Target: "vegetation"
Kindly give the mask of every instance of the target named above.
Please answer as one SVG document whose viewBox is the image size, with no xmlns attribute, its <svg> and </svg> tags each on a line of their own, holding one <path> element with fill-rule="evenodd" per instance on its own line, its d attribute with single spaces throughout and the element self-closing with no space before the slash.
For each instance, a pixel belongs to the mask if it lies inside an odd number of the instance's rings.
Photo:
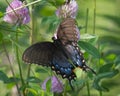
<svg viewBox="0 0 120 96">
<path fill-rule="evenodd" d="M 3 17 L 4 17 L 6 8 L 12 0 L 6 1 L 8 0 L 1 0 L 0 3 L 0 84 L 1 96 L 18 96 L 17 93 L 20 96 L 120 96 L 119 88 L 120 90 L 120 80 L 119 82 L 120 74 L 120 10 L 120 6 L 119 8 L 120 0 L 77 0 L 79 7 L 77 16 L 76 20 L 78 24 L 80 31 L 80 40 L 78 43 L 80 47 L 84 54 L 87 64 L 96 71 L 97 75 L 93 75 L 90 71 L 88 73 L 81 71 L 77 74 L 81 76 L 75 80 L 77 81 L 72 82 L 74 86 L 75 90 L 71 90 L 71 89 L 66 79 L 63 80 L 60 76 L 58 76 L 64 84 L 64 91 L 59 94 L 50 92 L 51 85 L 51 81 L 47 83 L 47 91 L 44 91 L 41 87 L 44 80 L 52 74 L 51 69 L 46 67 L 35 65 L 28 65 L 22 61 L 22 52 L 32 44 L 36 42 L 43 41 L 52 41 L 51 39 L 59 23 L 59 18 L 55 14 L 55 10 L 62 4 L 64 0 L 37 0 L 40 2 L 35 3 L 35 0 L 25 0 L 28 4 L 31 3 L 28 7 L 30 11 L 30 15 L 31 19 L 29 24 L 25 25 L 17 26 L 18 25 L 9 24 L 3 21 Z"/>
</svg>

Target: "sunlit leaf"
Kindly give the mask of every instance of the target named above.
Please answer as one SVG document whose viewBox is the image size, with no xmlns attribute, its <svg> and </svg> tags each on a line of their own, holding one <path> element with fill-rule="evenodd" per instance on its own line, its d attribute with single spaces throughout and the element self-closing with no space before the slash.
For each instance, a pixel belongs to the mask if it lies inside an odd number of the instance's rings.
<svg viewBox="0 0 120 96">
<path fill-rule="evenodd" d="M 81 41 L 78 42 L 78 43 L 81 48 L 82 48 L 94 57 L 96 58 L 100 58 L 100 54 L 98 50 L 96 50 L 98 49 L 94 47 L 94 46 L 87 42 Z"/>
<path fill-rule="evenodd" d="M 28 93 L 29 95 L 27 96 L 38 96 L 38 95 L 37 91 L 31 88 L 27 88 Z"/>
<path fill-rule="evenodd" d="M 0 14 L 0 18 L 4 16 L 4 15 L 1 11 Z"/>
<path fill-rule="evenodd" d="M 109 91 L 109 89 L 105 87 L 105 86 L 100 84 L 102 79 L 107 78 L 111 78 L 118 74 L 120 72 L 117 70 L 113 70 L 113 71 L 102 73 L 97 75 L 95 78 L 93 85 L 94 88 L 100 91 Z"/>
<path fill-rule="evenodd" d="M 106 59 L 109 61 L 114 61 L 116 57 L 116 55 L 114 54 L 110 54 L 106 56 Z"/>
<path fill-rule="evenodd" d="M 76 73 L 77 78 L 80 78 L 82 75 L 82 70 L 79 68 L 75 68 L 74 71 L 75 75 Z"/>
<path fill-rule="evenodd" d="M 48 5 L 47 7 L 47 5 L 43 7 L 42 8 L 40 11 L 40 15 L 45 16 L 49 16 L 53 15 L 56 9 L 54 6 L 50 6 Z"/>
<path fill-rule="evenodd" d="M 51 91 L 52 83 L 51 78 L 47 81 L 46 86 L 46 91 L 49 92 Z"/>
</svg>

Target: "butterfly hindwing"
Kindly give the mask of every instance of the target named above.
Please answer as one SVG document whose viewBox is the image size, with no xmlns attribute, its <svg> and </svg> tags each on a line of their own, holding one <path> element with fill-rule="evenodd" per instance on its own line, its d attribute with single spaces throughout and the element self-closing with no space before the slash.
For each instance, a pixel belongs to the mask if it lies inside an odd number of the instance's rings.
<svg viewBox="0 0 120 96">
<path fill-rule="evenodd" d="M 25 61 L 27 63 L 33 63 L 41 65 L 49 66 L 51 64 L 53 56 L 53 51 L 54 53 L 55 48 L 54 44 L 51 42 L 42 42 L 34 44 L 25 50 L 22 57 L 23 61 Z"/>
<path fill-rule="evenodd" d="M 64 46 L 64 49 L 69 58 L 77 68 L 78 66 L 82 68 L 83 66 L 84 64 L 85 66 L 85 62 L 83 61 L 85 61 L 83 57 L 81 52 L 80 51 L 79 47 L 78 46 L 74 46 L 70 44 L 68 44 Z"/>
<path fill-rule="evenodd" d="M 69 59 L 65 56 L 68 54 L 64 53 L 64 50 L 62 49 L 57 48 L 54 53 L 53 58 L 53 59 L 52 63 L 51 68 L 56 71 L 57 74 L 61 74 L 63 78 L 67 78 L 69 80 L 75 79 L 73 78 L 76 77 L 73 71 L 74 67 L 69 61 Z"/>
</svg>

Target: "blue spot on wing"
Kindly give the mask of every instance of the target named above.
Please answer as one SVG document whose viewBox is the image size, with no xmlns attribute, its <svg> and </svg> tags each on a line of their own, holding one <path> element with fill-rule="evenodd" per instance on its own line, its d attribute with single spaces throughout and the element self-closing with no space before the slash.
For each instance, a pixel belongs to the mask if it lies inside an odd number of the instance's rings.
<svg viewBox="0 0 120 96">
<path fill-rule="evenodd" d="M 55 53 L 53 57 L 53 62 L 52 63 L 56 70 L 59 70 L 61 74 L 63 74 L 70 75 L 72 72 L 73 67 L 68 60 L 61 51 L 59 51 Z"/>
</svg>

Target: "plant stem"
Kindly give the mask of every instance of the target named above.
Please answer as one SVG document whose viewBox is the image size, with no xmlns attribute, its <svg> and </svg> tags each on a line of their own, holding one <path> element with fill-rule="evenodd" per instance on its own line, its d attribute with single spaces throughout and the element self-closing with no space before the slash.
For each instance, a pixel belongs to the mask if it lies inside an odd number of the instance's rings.
<svg viewBox="0 0 120 96">
<path fill-rule="evenodd" d="M 87 96 L 90 96 L 90 90 L 89 85 L 89 81 L 86 81 L 87 90 L 88 94 Z"/>
<path fill-rule="evenodd" d="M 19 54 L 18 46 L 16 46 L 16 57 L 19 69 L 20 78 L 21 80 L 22 86 L 24 86 L 24 81 L 22 75 L 22 71 L 20 63 Z M 18 44 L 18 32 L 16 32 L 16 41 Z M 23 96 L 25 96 L 24 89 L 23 91 Z"/>
<path fill-rule="evenodd" d="M 89 9 L 87 7 L 86 16 L 86 22 L 85 26 L 86 24 L 85 33 L 87 33 L 88 25 L 88 19 Z"/>
<path fill-rule="evenodd" d="M 12 64 L 9 57 L 7 50 L 5 46 L 4 40 L 2 40 L 2 44 L 5 51 L 6 57 L 7 55 L 8 63 L 9 61 L 11 71 L 14 79 L 15 83 L 18 93 L 19 96 L 21 96 L 21 94 L 19 90 L 19 89 L 16 78 L 15 79 L 15 74 L 13 69 Z"/>
<path fill-rule="evenodd" d="M 93 34 L 95 34 L 96 21 L 96 0 L 94 0 L 94 14 L 93 27 Z"/>
<path fill-rule="evenodd" d="M 99 91 L 100 96 L 102 96 L 102 91 Z"/>
<path fill-rule="evenodd" d="M 101 55 L 100 58 L 99 57 L 98 61 L 99 59 L 97 68 L 99 70 L 98 68 L 100 68 L 100 61 Z M 98 49 L 101 54 L 100 49 L 100 42 L 98 40 Z M 99 91 L 99 95 L 102 96 L 102 91 Z"/>
<path fill-rule="evenodd" d="M 31 20 L 30 24 L 31 28 L 29 41 L 31 45 L 33 43 L 33 39 L 34 27 L 34 22 L 33 9 L 33 5 L 31 5 L 30 8 L 30 12 Z M 30 63 L 28 66 L 28 70 L 27 77 L 28 79 L 30 75 L 31 65 Z M 29 83 L 28 81 L 27 84 Z"/>
</svg>

